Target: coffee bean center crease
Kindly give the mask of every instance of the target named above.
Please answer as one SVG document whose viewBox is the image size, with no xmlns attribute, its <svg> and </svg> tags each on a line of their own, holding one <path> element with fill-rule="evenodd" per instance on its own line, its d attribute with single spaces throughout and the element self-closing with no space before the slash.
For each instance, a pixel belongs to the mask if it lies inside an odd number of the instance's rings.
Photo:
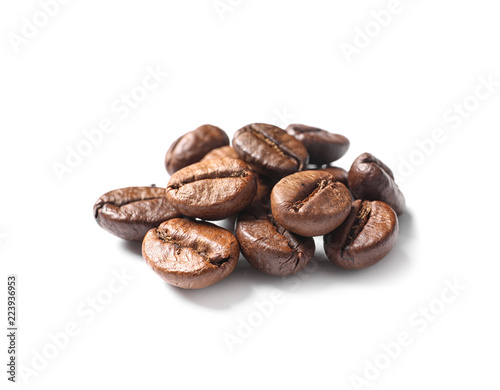
<svg viewBox="0 0 500 390">
<path fill-rule="evenodd" d="M 274 140 L 270 137 L 269 136 L 267 137 L 262 134 L 256 130 L 252 128 L 250 130 L 254 136 L 264 142 L 281 155 L 290 158 L 294 160 L 297 166 L 301 165 L 300 164 L 299 159 L 291 153 L 284 148 L 280 147 L 279 143 Z"/>
<path fill-rule="evenodd" d="M 163 230 L 157 229 L 156 234 L 159 239 L 166 243 L 172 244 L 175 250 L 174 255 L 175 259 L 178 260 L 177 256 L 180 256 L 182 249 L 192 250 L 202 257 L 208 262 L 218 267 L 222 266 L 222 264 L 229 262 L 229 258 L 215 259 L 211 259 L 205 252 L 197 250 L 198 249 L 194 248 L 183 246 L 177 242 Z"/>
<path fill-rule="evenodd" d="M 328 180 L 321 180 L 318 184 L 317 186 L 311 194 L 304 199 L 299 201 L 294 202 L 291 206 L 291 209 L 296 212 L 297 212 L 308 202 L 313 198 L 316 196 L 328 186 L 332 184 L 333 183 L 326 181 Z"/>
<path fill-rule="evenodd" d="M 366 225 L 370 217 L 371 213 L 371 204 L 366 202 L 362 206 L 358 212 L 351 228 L 348 235 L 346 242 L 344 246 L 343 253 L 349 245 L 351 245 L 361 232 Z"/>
<path fill-rule="evenodd" d="M 109 201 L 105 203 L 104 203 L 95 209 L 95 218 L 97 218 L 99 211 L 106 205 L 111 205 L 120 208 L 127 205 L 136 203 L 151 200 L 160 199 L 163 197 L 154 196 L 156 197 L 148 197 L 126 201 L 120 202 L 117 201 L 113 202 Z"/>
<path fill-rule="evenodd" d="M 204 180 L 221 180 L 233 178 L 243 178 L 247 177 L 252 174 L 247 170 L 243 170 L 234 172 L 230 171 L 216 172 L 207 172 L 207 174 L 199 176 L 195 175 L 180 182 L 170 184 L 169 187 L 174 190 L 179 189 L 184 186 L 192 183 L 197 182 Z"/>
</svg>

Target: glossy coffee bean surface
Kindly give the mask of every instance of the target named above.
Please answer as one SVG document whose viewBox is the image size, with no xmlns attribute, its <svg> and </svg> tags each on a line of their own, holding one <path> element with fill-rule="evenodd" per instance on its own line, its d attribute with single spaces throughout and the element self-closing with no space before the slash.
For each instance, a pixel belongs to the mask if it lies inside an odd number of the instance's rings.
<svg viewBox="0 0 500 390">
<path fill-rule="evenodd" d="M 241 159 L 246 162 L 257 172 L 268 177 L 278 179 L 304 169 L 307 164 L 309 156 L 305 147 L 301 142 L 288 134 L 283 130 L 275 126 L 266 124 L 251 124 L 237 131 L 234 136 L 233 141 L 233 147 Z"/>
<path fill-rule="evenodd" d="M 252 202 L 252 205 L 262 204 L 265 205 L 270 205 L 270 197 L 272 189 L 275 184 L 275 181 L 259 174 L 256 174 L 257 180 L 257 192 Z"/>
<path fill-rule="evenodd" d="M 235 158 L 239 158 L 233 147 L 228 145 L 229 146 L 225 146 L 214 149 L 207 153 L 201 160 L 202 161 L 227 157 Z"/>
<path fill-rule="evenodd" d="M 149 230 L 157 226 L 168 219 L 180 217 L 181 215 L 167 200 L 165 194 L 165 189 L 157 187 L 129 187 L 111 191 L 101 196 L 96 202 L 93 209 L 95 218 L 98 224 L 107 231 L 125 240 L 137 241 L 141 241 Z"/>
<path fill-rule="evenodd" d="M 271 201 L 272 213 L 277 222 L 288 230 L 300 235 L 310 237 L 323 235 L 333 230 L 343 222 L 350 212 L 352 199 L 349 191 L 344 184 L 334 180 L 329 173 L 322 171 L 302 171 L 286 177 L 279 181 L 274 187 L 271 194 Z"/>
<path fill-rule="evenodd" d="M 252 266 L 261 271 L 274 276 L 285 276 L 293 274 L 300 271 L 310 262 L 314 255 L 315 247 L 314 239 L 310 237 L 303 237 L 295 234 L 287 230 L 278 224 L 273 217 L 268 207 L 262 206 L 252 207 L 247 210 L 238 217 L 236 229 L 236 236 L 240 244 L 241 251 L 243 255 Z"/>
<path fill-rule="evenodd" d="M 168 201 L 180 212 L 184 215 L 196 218 L 211 220 L 221 220 L 243 211 L 254 199 L 257 189 L 257 179 L 246 163 L 238 159 L 228 158 L 223 158 L 203 161 L 193 164 L 178 171 L 171 177 L 167 187 L 166 194 Z"/>
<path fill-rule="evenodd" d="M 210 125 L 203 125 L 192 131 L 187 133 L 180 137 L 171 145 L 166 154 L 165 159 L 165 165 L 167 172 L 171 175 L 177 171 L 189 165 L 200 161 L 207 153 L 216 148 L 229 145 L 229 139 L 226 133 L 218 127 Z"/>
<path fill-rule="evenodd" d="M 239 255 L 239 245 L 235 237 L 227 230 L 207 222 L 198 222 L 181 218 L 176 218 L 163 223 L 157 228 L 150 230 L 145 236 L 142 247 L 143 256 L 149 266 L 169 284 L 186 289 L 198 289 L 207 287 L 220 281 L 232 273 L 236 266 Z"/>
<path fill-rule="evenodd" d="M 292 124 L 287 127 L 286 131 L 304 144 L 310 156 L 309 163 L 319 165 L 328 164 L 339 159 L 347 153 L 351 142 L 344 136 L 339 134 L 335 134 L 319 128 L 298 124 Z"/>
<path fill-rule="evenodd" d="M 370 153 L 364 153 L 357 158 L 352 165 L 348 174 L 348 186 L 356 199 L 371 200 L 378 200 L 387 203 L 399 215 L 403 213 L 406 207 L 404 196 L 395 182 L 394 176 L 392 170 L 386 165 Z"/>
<path fill-rule="evenodd" d="M 325 171 L 332 175 L 335 181 L 338 181 L 342 183 L 347 186 L 348 186 L 348 173 L 345 169 L 338 167 L 333 166 L 329 166 L 321 169 L 319 170 Z"/>
<path fill-rule="evenodd" d="M 385 203 L 378 201 L 368 201 L 356 200 L 353 204 L 350 214 L 344 223 L 334 231 L 324 236 L 324 248 L 327 256 L 334 265 L 347 269 L 362 269 L 374 265 L 388 254 L 394 246 L 397 239 L 399 228 L 397 215 L 392 208 Z"/>
</svg>

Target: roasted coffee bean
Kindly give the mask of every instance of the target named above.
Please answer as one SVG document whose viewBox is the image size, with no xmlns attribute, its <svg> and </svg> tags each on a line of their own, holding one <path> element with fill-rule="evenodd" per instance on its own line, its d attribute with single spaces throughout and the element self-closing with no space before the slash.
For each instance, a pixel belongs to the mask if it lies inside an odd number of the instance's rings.
<svg viewBox="0 0 500 390">
<path fill-rule="evenodd" d="M 338 181 L 342 183 L 347 186 L 348 186 L 348 173 L 345 169 L 338 167 L 330 166 L 328 167 L 323 168 L 320 170 L 330 173 L 333 177 L 335 181 Z"/>
<path fill-rule="evenodd" d="M 392 249 L 397 239 L 399 229 L 397 216 L 393 209 L 385 203 L 378 201 L 368 201 L 356 200 L 347 219 L 339 228 L 324 236 L 324 248 L 327 256 L 333 264 L 346 269 L 362 269 L 373 265 L 386 256 Z"/>
<path fill-rule="evenodd" d="M 286 131 L 304 144 L 309 154 L 311 164 L 319 165 L 328 164 L 339 159 L 347 153 L 351 142 L 344 136 L 339 134 L 334 134 L 318 128 L 299 124 L 292 124 L 287 127 Z"/>
<path fill-rule="evenodd" d="M 254 172 L 257 180 L 257 192 L 252 202 L 253 203 L 269 203 L 270 195 L 272 187 L 275 183 L 271 180 L 259 174 Z M 203 161 L 221 158 L 228 157 L 235 158 L 239 158 L 235 151 L 233 147 L 229 146 L 225 146 L 220 148 L 215 149 L 209 152 L 201 161 Z"/>
<path fill-rule="evenodd" d="M 239 242 L 241 251 L 243 255 L 252 266 L 261 271 L 274 276 L 286 276 L 300 271 L 310 262 L 314 255 L 315 249 L 314 239 L 310 237 L 303 237 L 290 232 L 278 224 L 273 217 L 269 209 L 263 205 L 258 207 L 252 207 L 238 217 L 236 232 L 236 236 Z"/>
<path fill-rule="evenodd" d="M 252 201 L 252 205 L 262 204 L 269 205 L 270 201 L 270 197 L 272 189 L 275 184 L 275 181 L 258 174 L 255 174 L 257 179 L 257 191 L 255 196 Z"/>
<path fill-rule="evenodd" d="M 302 143 L 288 134 L 283 130 L 275 126 L 266 124 L 252 124 L 242 128 L 235 133 L 233 140 L 233 147 L 242 160 L 246 162 L 257 172 L 265 176 L 278 179 L 304 169 L 308 161 L 308 154 L 306 149 Z"/>
<path fill-rule="evenodd" d="M 287 229 L 297 234 L 308 237 L 324 235 L 338 227 L 349 214 L 351 207 L 351 194 L 344 184 L 334 180 L 329 173 L 322 171 L 302 171 L 284 178 L 275 185 L 271 194 L 271 201 L 272 213 L 277 222 Z"/>
<path fill-rule="evenodd" d="M 222 146 L 224 147 L 217 148 L 212 150 L 205 155 L 201 160 L 202 161 L 227 157 L 235 158 L 239 158 L 239 157 L 233 148 L 234 147 L 228 146 Z"/>
<path fill-rule="evenodd" d="M 184 215 L 201 219 L 216 220 L 221 220 L 238 213 L 245 209 L 252 202 L 257 190 L 257 181 L 247 164 L 238 159 L 228 158 L 208 160 L 191 165 L 176 172 L 171 178 L 168 184 L 166 194 L 167 198 L 172 205 Z"/>
<path fill-rule="evenodd" d="M 161 223 L 172 218 L 177 218 L 182 215 L 170 204 L 166 198 L 164 188 L 154 187 L 130 187 L 112 191 L 105 194 L 100 197 L 95 204 L 93 209 L 95 218 L 98 224 L 107 231 L 123 239 L 134 241 L 141 241 L 149 230 L 157 226 Z"/>
<path fill-rule="evenodd" d="M 356 199 L 369 200 L 378 200 L 387 203 L 399 215 L 403 213 L 406 207 L 404 196 L 395 182 L 393 172 L 381 161 L 369 153 L 364 153 L 357 158 L 352 165 L 348 175 L 348 186 Z"/>
<path fill-rule="evenodd" d="M 229 144 L 229 139 L 226 133 L 218 127 L 210 125 L 203 125 L 192 131 L 187 133 L 176 140 L 170 147 L 167 152 L 165 159 L 165 165 L 167 172 L 171 175 L 177 171 L 187 166 L 200 161 L 206 154 L 212 150 Z"/>
<path fill-rule="evenodd" d="M 227 230 L 207 222 L 198 222 L 186 219 L 176 218 L 162 223 L 158 228 L 152 229 L 145 236 L 142 247 L 143 257 L 152 269 L 169 284 L 186 289 L 198 289 L 207 287 L 216 283 L 227 277 L 235 269 L 239 256 L 239 246 L 235 237 Z"/>
</svg>

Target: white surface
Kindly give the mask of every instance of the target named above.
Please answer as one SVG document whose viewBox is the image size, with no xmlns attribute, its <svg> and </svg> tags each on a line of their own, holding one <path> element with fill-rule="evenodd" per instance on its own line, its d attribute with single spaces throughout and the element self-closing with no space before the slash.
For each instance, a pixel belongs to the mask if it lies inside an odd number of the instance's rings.
<svg viewBox="0 0 500 390">
<path fill-rule="evenodd" d="M 372 362 L 384 352 L 380 344 L 396 340 L 400 332 L 408 332 L 413 341 L 371 383 L 371 389 L 497 388 L 499 343 L 497 221 L 497 165 L 500 91 L 498 86 L 460 126 L 443 118 L 446 111 L 476 92 L 480 77 L 500 80 L 498 7 L 494 1 L 401 1 L 402 10 L 349 64 L 339 47 L 343 41 L 352 43 L 357 30 L 373 19 L 370 12 L 388 8 L 385 1 L 223 1 L 234 5 L 221 21 L 210 1 L 86 1 L 70 1 L 16 54 L 7 34 L 20 32 L 24 22 L 40 9 L 36 1 L 1 2 L 0 17 L 4 38 L 0 47 L 1 116 L 0 164 L 2 169 L 1 216 L 1 291 L 6 294 L 6 274 L 15 273 L 19 279 L 19 364 L 31 368 L 37 352 L 57 353 L 36 375 L 19 375 L 16 386 L 36 389 L 101 388 L 195 389 L 201 386 L 222 389 L 354 389 L 350 375 L 363 375 L 367 359 Z M 181 134 L 207 122 L 218 125 L 230 134 L 250 122 L 273 122 L 283 127 L 291 121 L 314 125 L 349 136 L 352 147 L 338 165 L 348 168 L 355 157 L 368 150 L 399 172 L 401 158 L 408 159 L 418 141 L 431 136 L 434 128 L 441 127 L 447 137 L 401 185 L 410 210 L 401 220 L 401 238 L 390 256 L 365 272 L 342 272 L 326 262 L 318 240 L 318 270 L 289 282 L 257 273 L 243 259 L 232 276 L 217 285 L 202 291 L 182 291 L 166 285 L 143 263 L 138 246 L 129 245 L 101 230 L 92 219 L 92 204 L 104 192 L 126 186 L 168 183 L 162 160 L 169 144 Z M 64 163 L 68 147 L 75 148 L 84 138 L 82 131 L 96 127 L 103 118 L 110 118 L 116 127 L 60 182 L 54 172 L 52 162 Z M 158 66 L 170 74 L 124 121 L 111 107 L 114 101 L 142 81 L 149 67 Z M 235 334 L 241 317 L 246 320 L 277 289 L 284 300 L 232 354 L 223 339 L 225 332 Z M 467 287 L 428 327 L 413 312 L 439 298 L 447 282 L 456 280 Z M 102 294 L 114 277 L 112 271 L 128 273 L 133 279 L 100 312 L 90 311 L 85 299 Z M 80 332 L 56 352 L 50 350 L 50 335 L 61 333 L 69 323 Z M 6 337 L 2 337 L 2 367 L 7 360 Z"/>
</svg>

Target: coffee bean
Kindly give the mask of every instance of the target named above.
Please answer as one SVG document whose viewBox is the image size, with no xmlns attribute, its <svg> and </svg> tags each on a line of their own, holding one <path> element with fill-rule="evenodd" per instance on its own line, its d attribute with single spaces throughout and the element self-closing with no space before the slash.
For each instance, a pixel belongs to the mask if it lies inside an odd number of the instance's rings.
<svg viewBox="0 0 500 390">
<path fill-rule="evenodd" d="M 272 189 L 275 184 L 275 181 L 259 174 L 254 173 L 257 179 L 257 191 L 255 196 L 252 201 L 252 205 L 262 204 L 265 205 L 269 205 L 270 201 L 270 197 Z"/>
<path fill-rule="evenodd" d="M 300 271 L 310 262 L 314 255 L 315 249 L 314 239 L 309 237 L 303 237 L 290 232 L 278 224 L 273 217 L 269 209 L 263 205 L 258 207 L 252 207 L 238 217 L 236 232 L 236 236 L 239 242 L 242 254 L 252 266 L 261 271 L 274 276 L 284 276 L 293 274 Z"/>
<path fill-rule="evenodd" d="M 269 203 L 270 194 L 272 189 L 272 187 L 275 183 L 271 180 L 255 172 L 254 171 L 257 181 L 257 192 L 252 202 L 253 203 Z M 213 150 L 208 153 L 201 161 L 203 161 L 227 157 L 236 158 L 240 159 L 233 147 L 229 146 L 225 146 Z"/>
<path fill-rule="evenodd" d="M 168 200 L 178 211 L 187 216 L 203 219 L 214 220 L 224 219 L 240 212 L 250 204 L 256 194 L 257 184 L 255 176 L 244 162 L 238 159 L 228 158 L 222 158 L 200 162 L 181 169 L 172 176 L 168 184 L 166 194 Z"/>
<path fill-rule="evenodd" d="M 406 207 L 404 196 L 395 182 L 393 172 L 381 161 L 369 153 L 364 153 L 357 158 L 352 165 L 348 175 L 348 186 L 356 199 L 371 200 L 378 200 L 387 203 L 399 215 L 403 213 Z"/>
<path fill-rule="evenodd" d="M 212 150 L 205 155 L 201 160 L 202 161 L 227 157 L 235 158 L 239 158 L 239 157 L 233 148 L 234 147 L 228 146 L 222 146 L 224 147 L 217 148 Z"/>
<path fill-rule="evenodd" d="M 327 256 L 332 263 L 340 267 L 348 269 L 362 269 L 374 265 L 388 254 L 394 246 L 397 239 L 399 229 L 397 216 L 393 209 L 385 203 L 378 201 L 368 201 L 356 200 L 347 219 L 339 228 L 324 236 L 324 248 Z"/>
<path fill-rule="evenodd" d="M 134 241 L 141 241 L 147 232 L 161 223 L 172 218 L 180 217 L 181 215 L 167 200 L 165 194 L 165 189 L 157 187 L 127 187 L 129 188 L 118 189 L 107 193 L 101 196 L 94 205 L 94 216 L 98 224 L 107 231 L 123 239 Z"/>
<path fill-rule="evenodd" d="M 292 124 L 287 127 L 286 131 L 304 144 L 309 154 L 311 164 L 319 165 L 328 164 L 339 159 L 347 153 L 351 142 L 344 136 L 339 134 L 334 134 L 318 128 L 299 124 Z"/>
<path fill-rule="evenodd" d="M 308 156 L 307 151 L 302 143 L 276 126 L 264 124 L 252 124 L 242 128 L 235 133 L 233 140 L 233 147 L 242 160 L 246 162 L 257 172 L 265 176 L 278 179 L 298 171 L 303 170 L 308 161 Z"/>
<path fill-rule="evenodd" d="M 176 218 L 162 223 L 158 228 L 152 229 L 145 236 L 142 248 L 143 257 L 152 269 L 169 284 L 186 289 L 198 289 L 207 287 L 220 281 L 232 273 L 236 266 L 239 256 L 239 246 L 235 237 L 227 230 L 207 222 L 198 222 L 186 219 Z"/>
<path fill-rule="evenodd" d="M 187 133 L 176 140 L 170 147 L 167 152 L 165 159 L 165 165 L 167 172 L 171 175 L 177 171 L 187 166 L 200 161 L 206 154 L 212 150 L 229 144 L 229 139 L 226 133 L 218 127 L 210 125 L 203 125 L 192 131 Z"/>
<path fill-rule="evenodd" d="M 327 172 L 332 175 L 335 181 L 338 181 L 342 183 L 347 186 L 348 186 L 348 173 L 345 169 L 338 167 L 333 166 L 329 166 L 321 169 L 320 170 Z"/>
<path fill-rule="evenodd" d="M 341 224 L 348 215 L 351 208 L 351 194 L 344 184 L 335 181 L 329 173 L 322 171 L 302 171 L 284 178 L 275 185 L 271 194 L 271 201 L 272 213 L 277 222 L 287 229 L 297 234 L 309 237 L 323 235 L 333 230 Z"/>
</svg>

